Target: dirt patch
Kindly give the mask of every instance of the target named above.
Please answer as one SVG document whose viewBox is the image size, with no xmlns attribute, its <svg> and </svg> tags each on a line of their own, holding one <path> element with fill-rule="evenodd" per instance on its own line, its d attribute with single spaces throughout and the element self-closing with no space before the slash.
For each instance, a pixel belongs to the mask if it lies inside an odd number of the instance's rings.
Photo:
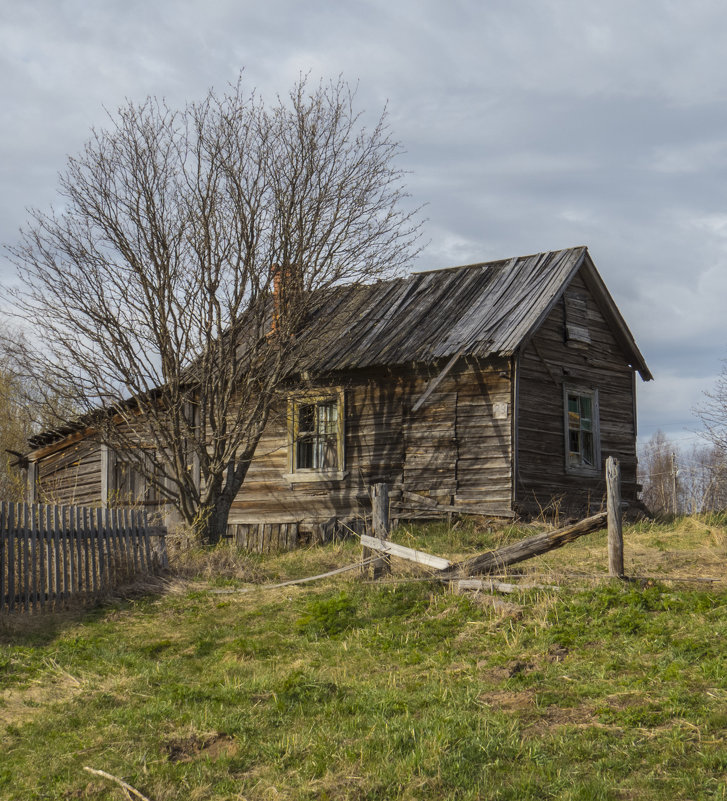
<svg viewBox="0 0 727 801">
<path fill-rule="evenodd" d="M 83 689 L 80 682 L 68 674 L 60 672 L 50 680 L 44 683 L 35 682 L 26 687 L 6 689 L 0 692 L 0 728 L 5 729 L 12 726 L 19 726 L 31 720 L 39 714 L 47 710 L 49 705 L 69 700 Z"/>
<path fill-rule="evenodd" d="M 502 690 L 481 693 L 478 697 L 478 701 L 483 705 L 500 711 L 513 712 L 534 709 L 535 705 L 535 697 L 533 692 L 527 691 L 514 692 Z"/>
<path fill-rule="evenodd" d="M 238 752 L 238 746 L 232 737 L 226 734 L 217 732 L 200 736 L 195 734 L 186 737 L 168 739 L 164 745 L 169 761 L 177 763 L 191 762 L 200 757 L 209 759 L 213 761 L 221 757 L 232 756 Z"/>
<path fill-rule="evenodd" d="M 478 697 L 478 702 L 491 709 L 515 715 L 523 726 L 523 734 L 527 737 L 539 736 L 553 729 L 565 726 L 575 726 L 580 727 L 597 726 L 603 728 L 594 714 L 593 709 L 587 706 L 562 707 L 554 705 L 539 708 L 534 691 L 527 690 L 516 692 L 502 690 L 482 693 Z"/>
<path fill-rule="evenodd" d="M 505 681 L 519 674 L 526 674 L 534 669 L 535 665 L 529 662 L 518 660 L 512 660 L 505 665 L 493 667 L 486 671 L 485 677 L 494 682 L 498 682 Z M 486 668 L 488 664 L 486 661 L 481 661 L 476 664 L 478 669 Z"/>
</svg>

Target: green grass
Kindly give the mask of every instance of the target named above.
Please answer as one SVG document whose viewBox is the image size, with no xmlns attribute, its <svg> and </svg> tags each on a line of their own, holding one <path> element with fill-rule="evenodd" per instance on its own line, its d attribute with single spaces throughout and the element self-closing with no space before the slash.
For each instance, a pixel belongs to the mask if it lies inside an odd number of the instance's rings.
<svg viewBox="0 0 727 801">
<path fill-rule="evenodd" d="M 174 583 L 164 595 L 111 603 L 93 610 L 0 621 L 0 799 L 123 799 L 120 787 L 84 771 L 84 765 L 119 776 L 151 799 L 513 799 L 726 799 L 727 795 L 727 595 L 723 585 L 644 581 L 627 584 L 568 578 L 575 569 L 598 571 L 604 562 L 604 535 L 595 535 L 526 565 L 534 573 L 547 573 L 562 589 L 529 591 L 516 597 L 523 612 L 510 615 L 410 575 L 412 570 L 397 562 L 393 580 L 375 584 L 348 573 L 322 583 L 235 594 L 217 594 L 211 589 L 313 574 L 357 559 L 359 550 L 349 543 L 262 559 L 221 551 L 222 579 L 212 580 L 214 555 L 199 556 L 196 581 Z M 724 560 L 724 521 L 678 521 L 669 525 L 640 525 L 627 530 L 626 557 L 644 573 L 659 553 L 682 555 L 659 563 L 681 573 L 696 562 L 714 572 Z M 441 554 L 468 554 L 533 532 L 514 529 L 497 531 L 463 522 L 454 530 L 442 527 L 400 529 L 397 540 Z"/>
</svg>

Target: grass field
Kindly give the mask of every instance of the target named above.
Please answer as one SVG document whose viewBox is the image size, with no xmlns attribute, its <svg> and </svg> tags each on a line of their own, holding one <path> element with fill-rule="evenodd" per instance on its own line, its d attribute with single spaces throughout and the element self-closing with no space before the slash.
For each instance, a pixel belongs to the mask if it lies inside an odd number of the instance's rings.
<svg viewBox="0 0 727 801">
<path fill-rule="evenodd" d="M 262 584 L 317 573 L 356 561 L 361 551 L 352 542 L 265 558 L 247 557 L 228 548 L 176 556 L 180 571 L 149 594 L 114 600 L 91 610 L 0 619 L 0 799 L 124 799 L 123 790 L 111 780 L 84 771 L 85 766 L 119 777 L 152 801 L 175 799 L 526 799 L 727 799 L 727 520 L 687 518 L 670 524 L 640 524 L 625 529 L 626 568 L 638 580 L 622 583 L 606 578 L 605 532 L 595 534 L 510 571 L 560 589 L 532 589 L 506 598 L 512 607 L 494 609 L 486 597 L 458 595 L 412 566 L 396 561 L 391 579 L 373 584 L 354 572 L 306 585 L 267 589 Z M 465 556 L 531 533 L 459 522 L 453 527 L 399 528 L 397 541 L 446 556 Z M 718 578 L 721 581 L 674 582 L 674 578 Z"/>
</svg>

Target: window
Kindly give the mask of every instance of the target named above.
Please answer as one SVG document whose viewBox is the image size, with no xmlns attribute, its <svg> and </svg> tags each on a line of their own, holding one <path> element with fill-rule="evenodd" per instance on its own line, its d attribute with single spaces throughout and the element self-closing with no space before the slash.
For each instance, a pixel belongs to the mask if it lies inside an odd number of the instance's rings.
<svg viewBox="0 0 727 801">
<path fill-rule="evenodd" d="M 567 469 L 596 471 L 600 470 L 600 446 L 598 432 L 598 407 L 596 391 L 565 387 L 566 423 L 566 465 Z"/>
<path fill-rule="evenodd" d="M 139 464 L 130 458 L 126 459 L 117 456 L 113 461 L 112 487 L 113 495 L 113 505 L 120 506 L 131 506 L 141 503 L 154 503 L 160 500 L 157 487 L 140 468 Z M 146 457 L 147 470 L 158 474 L 151 457 Z"/>
<path fill-rule="evenodd" d="M 319 478 L 335 479 L 343 478 L 344 457 L 343 430 L 343 390 L 336 390 L 334 395 L 318 396 L 303 396 L 289 400 L 289 460 L 290 472 L 286 477 L 290 480 L 299 480 L 303 477 L 310 481 Z"/>
</svg>

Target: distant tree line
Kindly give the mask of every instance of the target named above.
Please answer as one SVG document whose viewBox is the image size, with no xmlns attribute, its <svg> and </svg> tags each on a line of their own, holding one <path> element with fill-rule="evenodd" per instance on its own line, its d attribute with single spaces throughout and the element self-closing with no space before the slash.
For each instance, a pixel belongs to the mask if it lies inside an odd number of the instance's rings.
<svg viewBox="0 0 727 801">
<path fill-rule="evenodd" d="M 641 499 L 652 514 L 696 514 L 727 509 L 727 453 L 721 444 L 712 442 L 694 444 L 690 449 L 680 446 L 668 438 L 664 432 L 658 430 L 639 450 L 639 481 L 642 486 Z"/>
</svg>

